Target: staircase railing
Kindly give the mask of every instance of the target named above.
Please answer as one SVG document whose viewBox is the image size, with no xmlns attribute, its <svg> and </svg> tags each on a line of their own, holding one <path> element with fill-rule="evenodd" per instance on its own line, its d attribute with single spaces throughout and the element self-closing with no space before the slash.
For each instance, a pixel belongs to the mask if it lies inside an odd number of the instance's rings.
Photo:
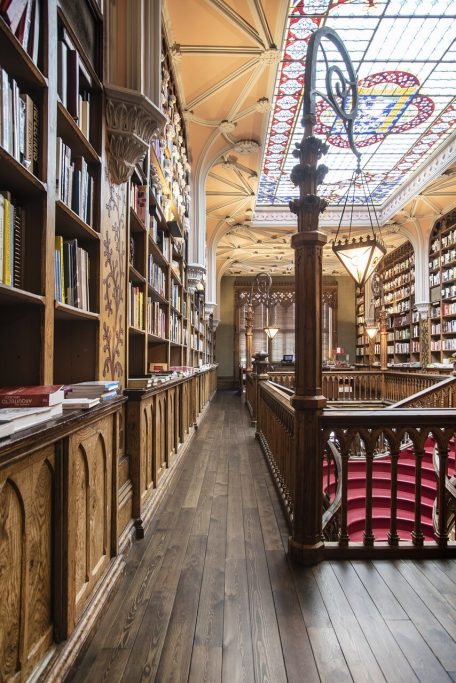
<svg viewBox="0 0 456 683">
<path fill-rule="evenodd" d="M 413 407 L 428 408 L 456 408 L 456 376 L 450 376 L 443 379 L 439 376 L 439 381 L 393 404 L 390 408 L 409 408 Z"/>
<path fill-rule="evenodd" d="M 434 448 L 433 455 L 433 464 L 437 479 L 442 484 L 439 488 L 439 492 L 444 491 L 445 500 L 444 506 L 437 495 L 433 507 L 433 523 L 436 534 L 444 533 L 453 540 L 455 540 L 456 524 L 456 476 L 453 474 L 450 478 L 441 466 L 440 468 L 440 456 L 438 448 Z M 445 517 L 439 512 L 443 509 L 447 512 Z"/>
<path fill-rule="evenodd" d="M 334 453 L 328 442 L 336 445 L 340 455 L 340 500 L 337 504 L 339 525 L 337 542 L 324 540 L 324 557 L 371 557 L 456 556 L 456 543 L 449 539 L 446 525 L 442 522 L 433 540 L 425 541 L 425 530 L 422 515 L 422 465 L 427 437 L 431 434 L 436 443 L 445 478 L 441 472 L 437 484 L 438 511 L 444 521 L 451 506 L 447 498 L 446 476 L 448 465 L 448 447 L 456 428 L 456 412 L 451 409 L 415 408 L 411 410 L 396 407 L 379 410 L 348 410 L 324 409 L 319 420 L 320 442 L 320 453 L 316 453 L 322 483 L 319 501 L 319 511 L 323 510 L 323 457 L 332 457 Z M 293 501 L 295 456 L 294 431 L 294 412 L 288 396 L 268 382 L 263 382 L 259 388 L 257 433 L 276 481 L 289 517 L 305 514 L 303 510 L 295 510 Z M 373 486 L 379 443 L 388 445 L 388 480 L 387 539 L 379 541 L 375 539 L 373 513 Z M 362 497 L 365 502 L 361 512 L 362 542 L 350 541 L 348 522 L 349 461 L 356 459 L 359 443 L 362 443 L 365 463 Z M 399 532 L 398 495 L 398 466 L 404 437 L 409 439 L 409 454 L 415 460 L 412 525 L 410 530 Z M 303 457 L 312 457 L 311 453 Z"/>
</svg>

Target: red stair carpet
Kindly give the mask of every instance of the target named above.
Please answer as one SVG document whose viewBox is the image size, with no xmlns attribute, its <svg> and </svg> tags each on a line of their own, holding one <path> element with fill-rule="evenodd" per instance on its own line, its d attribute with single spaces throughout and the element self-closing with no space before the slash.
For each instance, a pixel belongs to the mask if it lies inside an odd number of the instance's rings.
<svg viewBox="0 0 456 683">
<path fill-rule="evenodd" d="M 410 540 L 414 525 L 415 475 L 415 459 L 413 448 L 407 448 L 401 451 L 398 463 L 397 530 L 402 541 Z M 373 464 L 373 518 L 372 523 L 374 536 L 377 541 L 386 540 L 390 524 L 391 458 L 388 456 L 376 458 Z M 348 469 L 347 522 L 350 541 L 362 541 L 365 524 L 365 500 L 366 464 L 364 459 L 350 459 Z M 433 505 L 437 492 L 437 479 L 432 460 L 435 441 L 430 436 L 426 443 L 422 466 L 422 500 L 421 510 L 422 532 L 426 541 L 434 540 L 434 533 L 432 517 Z M 332 501 L 335 491 L 335 474 L 331 471 L 328 482 L 326 462 L 324 468 L 324 489 Z M 450 445 L 448 467 L 448 472 L 453 474 L 455 466 L 455 445 L 454 440 Z"/>
</svg>

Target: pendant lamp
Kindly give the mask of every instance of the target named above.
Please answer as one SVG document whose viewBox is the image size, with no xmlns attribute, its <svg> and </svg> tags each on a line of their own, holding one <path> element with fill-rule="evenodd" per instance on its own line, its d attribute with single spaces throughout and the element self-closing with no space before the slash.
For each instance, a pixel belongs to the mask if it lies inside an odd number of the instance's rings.
<svg viewBox="0 0 456 683">
<path fill-rule="evenodd" d="M 386 249 L 381 239 L 381 234 L 377 235 L 372 218 L 371 211 L 373 212 L 377 224 L 378 232 L 380 233 L 377 216 L 373 202 L 367 188 L 367 183 L 360 166 L 360 157 L 358 157 L 358 163 L 348 187 L 340 220 L 335 240 L 332 246 L 332 250 L 358 285 L 362 286 L 372 274 L 385 254 Z M 368 212 L 371 229 L 371 234 L 357 238 L 351 238 L 351 234 L 356 186 L 361 187 L 364 194 L 364 199 L 362 203 L 366 205 Z M 343 240 L 338 240 L 340 230 L 351 193 L 352 200 L 350 208 L 349 235 Z"/>
</svg>

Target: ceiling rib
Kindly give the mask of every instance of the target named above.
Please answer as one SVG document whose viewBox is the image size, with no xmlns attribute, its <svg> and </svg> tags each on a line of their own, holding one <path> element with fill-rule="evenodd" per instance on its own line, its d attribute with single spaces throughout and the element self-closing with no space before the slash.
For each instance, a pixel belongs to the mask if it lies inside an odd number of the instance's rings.
<svg viewBox="0 0 456 683">
<path fill-rule="evenodd" d="M 233 170 L 236 175 L 237 175 L 247 191 L 251 194 L 253 194 L 253 189 L 247 181 L 243 176 L 241 172 L 237 169 L 239 168 L 234 167 Z"/>
<path fill-rule="evenodd" d="M 238 184 L 223 177 L 211 171 L 208 175 L 210 177 L 221 182 L 222 183 L 239 190 L 244 192 L 244 186 L 238 185 Z"/>
<path fill-rule="evenodd" d="M 233 116 L 235 116 L 246 97 L 248 95 L 252 88 L 259 78 L 263 70 L 264 64 L 257 62 L 257 66 L 250 76 L 230 110 L 227 117 L 228 120 L 232 120 Z"/>
<path fill-rule="evenodd" d="M 222 0 L 210 0 L 208 1 L 217 8 L 221 13 L 225 15 L 234 26 L 241 29 L 264 49 L 267 46 L 263 43 L 259 34 L 246 20 Z"/>
<path fill-rule="evenodd" d="M 222 88 L 236 80 L 253 68 L 258 64 L 258 58 L 249 61 L 247 64 L 243 65 L 207 90 L 196 97 L 187 105 L 187 109 L 192 109 L 206 99 Z"/>
<path fill-rule="evenodd" d="M 259 55 L 262 53 L 262 49 L 258 47 L 238 46 L 221 46 L 199 45 L 177 45 L 180 54 L 211 54 L 232 56 L 233 54 L 240 55 Z"/>
<path fill-rule="evenodd" d="M 266 17 L 260 0 L 248 0 L 248 3 L 253 13 L 257 14 L 260 26 L 260 33 L 265 44 L 270 48 L 274 46 L 274 41 L 272 37 Z"/>
</svg>

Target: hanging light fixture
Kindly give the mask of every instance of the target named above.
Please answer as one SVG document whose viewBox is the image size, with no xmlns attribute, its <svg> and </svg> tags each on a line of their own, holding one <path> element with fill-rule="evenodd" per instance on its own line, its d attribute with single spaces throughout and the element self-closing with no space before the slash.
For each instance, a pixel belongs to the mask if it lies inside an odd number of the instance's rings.
<svg viewBox="0 0 456 683">
<path fill-rule="evenodd" d="M 263 272 L 262 273 L 258 273 L 252 283 L 250 295 L 250 306 L 253 300 L 254 287 L 257 289 L 260 299 L 266 308 L 266 326 L 263 328 L 265 333 L 269 339 L 273 339 L 280 329 L 273 324 L 269 324 L 269 313 L 270 291 L 272 284 L 272 279 L 269 273 Z"/>
<path fill-rule="evenodd" d="M 360 156 L 357 156 L 358 162 L 347 190 L 346 196 L 337 232 L 332 248 L 335 254 L 358 285 L 363 286 L 386 253 L 386 249 L 382 241 L 381 236 L 377 237 L 375 230 L 371 210 L 374 214 L 378 230 L 380 232 L 377 216 L 373 202 L 367 187 L 367 183 L 360 165 Z M 368 211 L 372 234 L 360 237 L 359 239 L 351 238 L 356 185 L 361 186 L 364 193 L 365 204 Z M 347 239 L 337 241 L 339 233 L 348 202 L 351 189 L 352 196 L 349 233 Z"/>
<path fill-rule="evenodd" d="M 365 327 L 365 331 L 366 333 L 370 339 L 374 339 L 376 336 L 379 328 L 378 323 L 374 320 L 372 321 L 366 321 Z"/>
</svg>

